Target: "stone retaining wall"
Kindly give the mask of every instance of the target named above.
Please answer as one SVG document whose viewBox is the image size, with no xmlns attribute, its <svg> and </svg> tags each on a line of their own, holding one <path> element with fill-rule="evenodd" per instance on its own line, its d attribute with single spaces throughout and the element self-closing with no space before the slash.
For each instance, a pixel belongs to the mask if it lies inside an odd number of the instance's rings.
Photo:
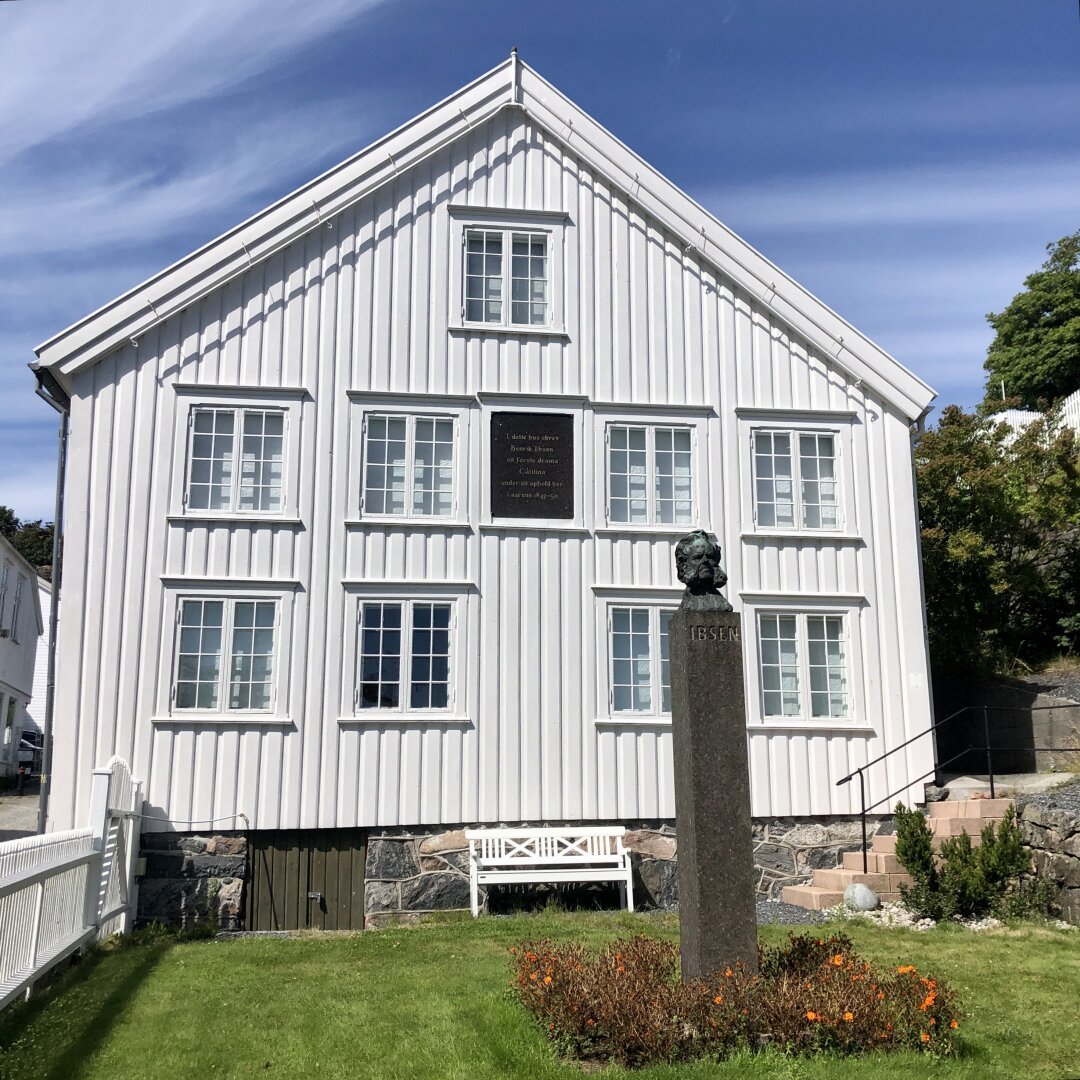
<svg viewBox="0 0 1080 1080">
<path fill-rule="evenodd" d="M 138 922 L 160 921 L 184 925 L 211 919 L 225 929 L 239 929 L 242 916 L 242 888 L 247 875 L 245 838 L 237 833 L 206 835 L 147 832 L 141 839 L 147 874 L 140 880 Z M 372 927 L 419 918 L 426 913 L 469 908 L 468 847 L 463 828 L 430 827 L 413 829 L 376 829 L 369 832 L 365 874 L 365 926 Z M 808 882 L 815 869 L 840 866 L 843 852 L 861 849 L 859 820 L 855 816 L 812 819 L 760 819 L 752 822 L 756 889 L 761 898 L 778 899 L 784 886 Z M 628 828 L 625 842 L 632 852 L 635 871 L 635 907 L 677 908 L 677 843 L 673 822 L 640 822 Z M 891 818 L 869 819 L 868 836 L 891 826 Z"/>
<path fill-rule="evenodd" d="M 1058 891 L 1057 900 L 1060 917 L 1071 924 L 1080 926 L 1080 784 L 1074 784 L 1065 789 L 1021 800 L 1018 804 L 1019 826 L 1024 842 L 1032 851 L 1033 867 L 1036 876 L 1055 885 Z"/>
</svg>

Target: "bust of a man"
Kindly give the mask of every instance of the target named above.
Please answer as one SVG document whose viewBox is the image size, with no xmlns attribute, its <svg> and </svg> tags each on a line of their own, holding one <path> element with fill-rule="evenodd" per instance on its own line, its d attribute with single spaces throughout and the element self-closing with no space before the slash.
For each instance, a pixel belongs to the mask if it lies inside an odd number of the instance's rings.
<svg viewBox="0 0 1080 1080">
<path fill-rule="evenodd" d="M 675 560 L 678 579 L 686 585 L 681 604 L 683 610 L 709 610 L 732 611 L 731 605 L 719 591 L 727 582 L 727 576 L 721 566 L 721 548 L 704 530 L 695 530 L 680 540 L 675 549 Z"/>
</svg>

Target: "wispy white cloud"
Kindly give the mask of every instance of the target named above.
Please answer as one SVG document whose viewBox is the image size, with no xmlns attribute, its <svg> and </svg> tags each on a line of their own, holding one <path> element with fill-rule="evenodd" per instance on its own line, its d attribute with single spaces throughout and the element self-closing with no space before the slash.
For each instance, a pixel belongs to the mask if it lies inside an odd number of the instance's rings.
<svg viewBox="0 0 1080 1080">
<path fill-rule="evenodd" d="M 195 131 L 177 132 L 168 147 L 170 162 L 163 166 L 127 153 L 101 156 L 82 171 L 49 173 L 33 183 L 10 184 L 4 214 L 0 219 L 0 250 L 8 258 L 28 253 L 75 252 L 104 245 L 142 244 L 160 240 L 211 215 L 218 219 L 235 211 L 239 221 L 257 207 L 250 200 L 262 194 L 268 201 L 287 192 L 282 185 L 298 172 L 306 178 L 369 141 L 382 123 L 376 106 L 354 99 L 308 106 L 271 114 L 230 115 L 228 124 L 208 123 Z"/>
<path fill-rule="evenodd" d="M 1080 217 L 1080 156 L 1030 160 L 1022 165 L 973 164 L 880 169 L 762 178 L 754 183 L 698 193 L 700 201 L 737 230 L 752 227 L 757 230 L 808 230 L 838 227 L 955 225 L 988 222 L 996 224 L 1044 220 L 1051 215 Z"/>
<path fill-rule="evenodd" d="M 6 160 L 82 125 L 101 125 L 152 114 L 220 94 L 267 70 L 284 54 L 293 52 L 364 14 L 377 0 L 226 0 L 185 0 L 185 4 L 120 0 L 95 0 L 91 16 L 83 0 L 55 0 L 6 6 L 0 52 L 0 160 Z"/>
</svg>

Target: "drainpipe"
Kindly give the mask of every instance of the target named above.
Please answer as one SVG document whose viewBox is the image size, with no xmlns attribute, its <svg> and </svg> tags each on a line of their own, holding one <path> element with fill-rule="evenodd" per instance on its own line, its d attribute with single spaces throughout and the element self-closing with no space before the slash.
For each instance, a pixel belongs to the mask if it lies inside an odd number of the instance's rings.
<svg viewBox="0 0 1080 1080">
<path fill-rule="evenodd" d="M 58 615 L 61 589 L 63 545 L 63 513 L 70 398 L 50 372 L 44 369 L 34 369 L 38 384 L 36 393 L 60 414 L 52 560 L 52 583 L 47 661 L 47 677 L 44 722 L 42 767 L 39 798 L 37 833 L 43 834 L 46 829 L 51 779 Z"/>
</svg>

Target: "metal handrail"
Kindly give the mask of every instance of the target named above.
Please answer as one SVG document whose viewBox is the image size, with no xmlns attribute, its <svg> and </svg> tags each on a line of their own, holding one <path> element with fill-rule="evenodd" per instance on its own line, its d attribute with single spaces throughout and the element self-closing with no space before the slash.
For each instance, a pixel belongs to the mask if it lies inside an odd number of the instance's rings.
<svg viewBox="0 0 1080 1080">
<path fill-rule="evenodd" d="M 860 817 L 863 863 L 863 874 L 868 873 L 868 849 L 866 815 L 868 811 L 890 800 L 913 784 L 939 774 L 944 767 L 971 753 L 985 751 L 991 798 L 996 797 L 992 755 L 994 751 L 1025 752 L 1079 752 L 1080 747 L 1014 747 L 990 745 L 989 712 L 1031 712 L 1061 709 L 1080 708 L 1080 704 L 1071 704 L 1022 707 L 996 706 L 965 706 L 856 769 L 835 783 L 838 788 L 858 776 L 860 792 Z M 871 804 L 866 804 L 865 772 L 895 753 L 961 715 L 975 709 L 982 710 L 985 745 L 971 745 L 943 762 L 935 762 L 934 768 L 914 779 L 909 778 L 903 786 Z"/>
</svg>

